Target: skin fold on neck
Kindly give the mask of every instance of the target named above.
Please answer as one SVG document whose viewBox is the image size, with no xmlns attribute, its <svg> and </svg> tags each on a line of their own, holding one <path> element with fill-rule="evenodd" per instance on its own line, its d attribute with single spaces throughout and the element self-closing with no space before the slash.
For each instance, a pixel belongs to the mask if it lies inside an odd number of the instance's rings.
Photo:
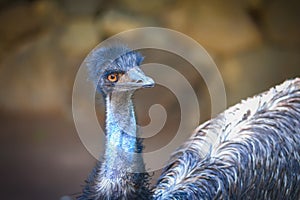
<svg viewBox="0 0 300 200">
<path fill-rule="evenodd" d="M 133 104 L 131 99 L 132 93 L 127 91 L 128 92 L 112 92 L 111 95 L 106 97 L 106 141 L 105 162 L 103 163 L 103 167 L 106 173 L 107 178 L 111 178 L 111 179 L 122 176 L 125 172 L 123 171 L 132 172 L 143 171 L 144 166 L 141 154 L 140 142 L 136 136 L 137 135 L 136 122 Z"/>
</svg>

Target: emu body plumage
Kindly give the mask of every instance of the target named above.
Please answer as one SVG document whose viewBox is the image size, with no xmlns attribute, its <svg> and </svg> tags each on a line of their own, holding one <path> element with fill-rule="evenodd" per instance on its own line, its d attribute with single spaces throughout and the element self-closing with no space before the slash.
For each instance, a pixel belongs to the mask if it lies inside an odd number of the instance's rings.
<svg viewBox="0 0 300 200">
<path fill-rule="evenodd" d="M 139 88 L 153 86 L 154 82 L 141 71 L 139 67 L 142 61 L 141 55 L 123 46 L 110 47 L 97 49 L 90 54 L 86 60 L 90 76 L 96 87 L 106 100 L 106 147 L 104 158 L 99 161 L 89 177 L 80 199 L 105 199 L 109 200 L 126 199 L 167 199 L 171 200 L 182 199 L 300 199 L 300 78 L 290 80 L 263 93 L 243 101 L 220 114 L 215 118 L 197 127 L 194 134 L 173 154 L 157 183 L 153 188 L 149 190 L 149 175 L 143 171 L 145 167 L 140 154 L 143 148 L 141 139 L 137 139 L 135 116 L 131 98 L 134 91 Z M 121 78 L 116 82 L 107 82 L 108 74 L 119 73 Z"/>
<path fill-rule="evenodd" d="M 215 118 L 199 126 L 191 138 L 187 141 L 175 152 L 157 184 L 154 195 L 155 199 L 299 199 L 300 191 L 300 78 L 288 81 L 280 85 L 230 108 Z"/>
</svg>

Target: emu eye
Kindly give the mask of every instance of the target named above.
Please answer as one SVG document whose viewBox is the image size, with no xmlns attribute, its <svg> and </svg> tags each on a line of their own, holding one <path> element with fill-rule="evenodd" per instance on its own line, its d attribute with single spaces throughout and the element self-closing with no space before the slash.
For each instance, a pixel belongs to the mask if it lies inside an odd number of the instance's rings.
<svg viewBox="0 0 300 200">
<path fill-rule="evenodd" d="M 107 76 L 107 80 L 113 83 L 117 82 L 119 79 L 119 77 L 123 74 L 119 73 L 112 73 Z"/>
</svg>

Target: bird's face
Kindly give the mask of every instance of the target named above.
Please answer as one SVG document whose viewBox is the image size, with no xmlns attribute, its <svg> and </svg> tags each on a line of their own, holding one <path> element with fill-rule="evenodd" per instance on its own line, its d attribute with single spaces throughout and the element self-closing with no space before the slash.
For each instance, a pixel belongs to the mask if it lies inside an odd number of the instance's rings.
<svg viewBox="0 0 300 200">
<path fill-rule="evenodd" d="M 132 93 L 139 88 L 152 87 L 154 86 L 154 81 L 150 77 L 146 76 L 140 68 L 141 63 L 143 58 L 140 54 L 129 49 L 123 46 L 116 46 L 118 47 L 103 48 L 97 50 L 90 55 L 88 62 L 90 77 L 93 80 L 98 92 L 102 93 L 105 97 L 113 92 L 128 92 Z"/>
<path fill-rule="evenodd" d="M 138 89 L 140 88 L 153 87 L 154 83 L 153 79 L 145 75 L 143 71 L 141 70 L 139 66 L 133 66 L 125 70 L 115 69 L 114 69 L 109 68 L 104 72 L 99 84 L 98 85 L 98 89 L 103 93 L 107 95 L 108 94 L 114 92 L 133 92 Z"/>
</svg>

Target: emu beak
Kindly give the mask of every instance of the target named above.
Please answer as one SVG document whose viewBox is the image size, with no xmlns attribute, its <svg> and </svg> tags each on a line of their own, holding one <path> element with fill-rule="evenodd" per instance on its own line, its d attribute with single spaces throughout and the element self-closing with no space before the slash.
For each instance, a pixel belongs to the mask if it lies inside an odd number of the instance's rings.
<svg viewBox="0 0 300 200">
<path fill-rule="evenodd" d="M 151 78 L 145 75 L 143 71 L 138 67 L 135 67 L 129 70 L 121 77 L 120 82 L 123 86 L 123 84 L 127 86 L 127 87 L 131 87 L 132 89 L 145 88 L 149 88 L 154 86 L 155 84 L 154 80 Z"/>
</svg>

